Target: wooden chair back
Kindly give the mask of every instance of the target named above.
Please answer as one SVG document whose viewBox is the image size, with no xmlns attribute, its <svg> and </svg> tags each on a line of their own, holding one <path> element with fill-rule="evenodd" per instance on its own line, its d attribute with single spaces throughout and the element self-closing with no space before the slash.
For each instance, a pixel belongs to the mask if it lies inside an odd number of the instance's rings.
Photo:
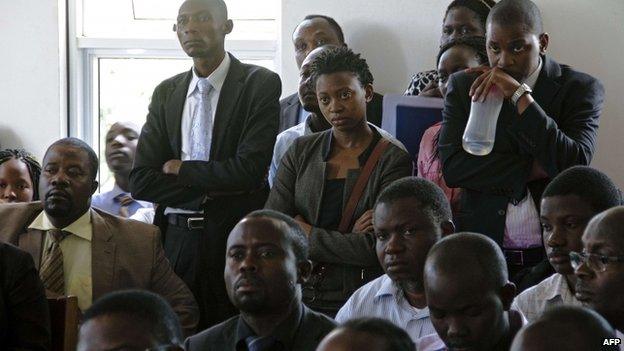
<svg viewBox="0 0 624 351">
<path fill-rule="evenodd" d="M 64 296 L 52 298 L 48 297 L 47 301 L 50 309 L 52 344 L 51 351 L 75 351 L 77 345 L 79 318 L 80 320 L 80 311 L 78 307 L 78 301 L 76 296 Z"/>
</svg>

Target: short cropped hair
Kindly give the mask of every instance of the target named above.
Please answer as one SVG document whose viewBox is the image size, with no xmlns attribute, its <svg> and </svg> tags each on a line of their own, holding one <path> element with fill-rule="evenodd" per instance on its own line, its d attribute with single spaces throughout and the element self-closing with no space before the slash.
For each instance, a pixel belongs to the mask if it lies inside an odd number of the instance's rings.
<svg viewBox="0 0 624 351">
<path fill-rule="evenodd" d="M 339 326 L 338 328 L 368 334 L 378 338 L 383 339 L 386 343 L 387 347 L 384 351 L 415 351 L 415 346 L 411 338 L 405 330 L 386 320 L 379 318 L 359 318 L 357 319 L 352 319 Z"/>
<path fill-rule="evenodd" d="M 340 25 L 331 17 L 325 15 L 315 14 L 306 15 L 302 22 L 306 20 L 321 19 L 327 21 L 334 31 L 338 37 L 341 43 L 345 44 L 345 39 L 343 31 Z"/>
<path fill-rule="evenodd" d="M 92 180 L 95 180 L 97 175 L 99 164 L 98 157 L 94 150 L 85 142 L 77 138 L 72 137 L 68 137 L 55 141 L 47 150 L 44 156 L 44 160 L 51 149 L 56 146 L 68 146 L 76 148 L 82 150 L 87 153 L 89 161 L 89 169 Z"/>
<path fill-rule="evenodd" d="M 289 216 L 277 211 L 268 209 L 261 209 L 250 213 L 244 218 L 270 218 L 284 223 L 287 229 L 284 234 L 291 242 L 295 256 L 298 262 L 304 261 L 308 259 L 309 250 L 308 239 L 302 228 L 294 219 Z"/>
<path fill-rule="evenodd" d="M 491 9 L 495 6 L 496 2 L 492 0 L 453 0 L 449 5 L 445 13 L 444 20 L 450 11 L 455 8 L 462 7 L 466 8 L 474 12 L 478 17 L 483 29 L 485 30 L 487 18 L 489 13 Z"/>
<path fill-rule="evenodd" d="M 612 326 L 601 316 L 596 312 L 585 307 L 560 305 L 553 307 L 545 311 L 541 316 L 521 330 L 514 340 L 512 350 L 518 350 L 539 344 L 542 350 L 566 349 L 587 350 L 620 350 L 617 346 L 612 347 L 602 346 L 603 340 L 616 338 L 616 333 Z"/>
<path fill-rule="evenodd" d="M 545 189 L 542 195 L 543 198 L 558 196 L 576 195 L 589 205 L 597 213 L 602 212 L 610 208 L 618 206 L 622 204 L 622 195 L 619 189 L 607 175 L 596 169 L 586 166 L 575 166 L 563 171 L 552 180 Z"/>
<path fill-rule="evenodd" d="M 150 334 L 161 344 L 169 344 L 180 345 L 183 340 L 182 331 L 178 317 L 168 303 L 160 296 L 151 292 L 143 290 L 123 290 L 110 293 L 95 301 L 91 307 L 87 309 L 83 315 L 83 324 L 90 320 L 101 316 L 114 315 L 122 315 L 137 321 L 141 326 L 145 326 Z"/>
<path fill-rule="evenodd" d="M 7 149 L 0 151 L 0 165 L 12 159 L 18 160 L 24 163 L 27 167 L 30 178 L 33 185 L 33 201 L 39 200 L 39 192 L 38 188 L 41 171 L 41 165 L 37 160 L 34 155 L 23 149 Z"/>
<path fill-rule="evenodd" d="M 483 280 L 483 283 L 488 285 L 489 289 L 496 290 L 508 283 L 508 276 L 506 260 L 498 244 L 488 237 L 482 234 L 463 232 L 444 237 L 431 248 L 427 256 L 425 272 L 426 276 L 429 268 L 433 267 L 437 273 L 444 272 L 458 274 L 468 271 L 473 272 L 479 272 Z M 461 264 L 458 265 L 458 257 L 461 257 Z"/>
<path fill-rule="evenodd" d="M 356 75 L 361 85 L 365 86 L 373 83 L 373 77 L 366 60 L 360 57 L 360 54 L 355 54 L 352 50 L 347 47 L 337 47 L 322 52 L 311 62 L 311 72 L 312 78 L 315 83 L 322 74 L 330 74 L 340 72 L 350 72 Z"/>
<path fill-rule="evenodd" d="M 191 1 L 202 2 L 210 5 L 214 4 L 217 8 L 222 16 L 226 21 L 228 18 L 228 11 L 227 6 L 224 0 L 188 0 L 186 1 Z"/>
<path fill-rule="evenodd" d="M 485 37 L 479 36 L 470 36 L 468 37 L 459 37 L 451 40 L 442 45 L 437 56 L 436 63 L 439 64 L 441 56 L 448 50 L 456 46 L 466 46 L 474 50 L 479 63 L 480 64 L 488 64 L 488 59 L 486 47 Z"/>
<path fill-rule="evenodd" d="M 502 0 L 492 8 L 488 17 L 488 23 L 495 23 L 506 26 L 511 25 L 522 25 L 526 31 L 536 34 L 543 34 L 543 24 L 541 12 L 535 3 L 530 0 Z"/>
<path fill-rule="evenodd" d="M 432 182 L 423 178 L 413 177 L 406 177 L 397 180 L 388 185 L 379 195 L 375 204 L 375 208 L 380 204 L 391 204 L 399 199 L 411 198 L 415 199 L 419 204 L 421 210 L 430 214 L 434 218 L 436 222 L 440 223 L 452 220 L 452 214 L 449 202 L 441 188 Z"/>
</svg>

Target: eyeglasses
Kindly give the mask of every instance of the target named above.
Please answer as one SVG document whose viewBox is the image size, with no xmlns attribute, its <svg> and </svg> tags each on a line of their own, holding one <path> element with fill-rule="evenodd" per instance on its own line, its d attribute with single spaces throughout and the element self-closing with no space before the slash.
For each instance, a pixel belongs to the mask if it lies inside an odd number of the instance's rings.
<svg viewBox="0 0 624 351">
<path fill-rule="evenodd" d="M 585 263 L 589 269 L 595 272 L 602 272 L 606 271 L 607 264 L 615 262 L 624 262 L 624 256 L 606 256 L 582 252 L 582 253 L 571 251 L 569 254 L 571 265 L 576 271 L 581 264 Z"/>
</svg>

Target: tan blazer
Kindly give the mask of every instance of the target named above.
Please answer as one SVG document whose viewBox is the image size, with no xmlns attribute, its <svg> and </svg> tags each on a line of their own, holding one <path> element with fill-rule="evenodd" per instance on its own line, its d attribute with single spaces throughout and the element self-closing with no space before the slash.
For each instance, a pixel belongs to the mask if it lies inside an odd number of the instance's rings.
<svg viewBox="0 0 624 351">
<path fill-rule="evenodd" d="M 92 224 L 93 228 L 92 249 L 92 289 L 93 301 L 110 292 L 125 289 L 144 289 L 159 294 L 167 300 L 179 317 L 186 336 L 193 333 L 198 321 L 198 308 L 193 296 L 181 279 L 176 276 L 165 257 L 161 244 L 159 230 L 155 226 L 115 216 L 92 207 Z M 44 235 L 44 231 L 27 228 L 43 210 L 41 202 L 9 204 L 0 205 L 0 240 L 11 243 L 30 253 L 38 269 L 40 265 Z"/>
</svg>

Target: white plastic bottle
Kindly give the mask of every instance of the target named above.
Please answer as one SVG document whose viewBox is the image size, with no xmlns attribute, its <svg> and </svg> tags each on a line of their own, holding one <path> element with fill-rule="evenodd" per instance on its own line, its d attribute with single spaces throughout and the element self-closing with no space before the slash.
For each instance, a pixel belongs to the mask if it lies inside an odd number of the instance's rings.
<svg viewBox="0 0 624 351">
<path fill-rule="evenodd" d="M 481 156 L 487 155 L 492 151 L 494 144 L 498 117 L 501 110 L 504 98 L 502 93 L 495 85 L 491 89 L 484 102 L 476 101 L 472 102 L 469 116 L 462 140 L 463 149 L 467 152 L 474 155 Z"/>
</svg>

